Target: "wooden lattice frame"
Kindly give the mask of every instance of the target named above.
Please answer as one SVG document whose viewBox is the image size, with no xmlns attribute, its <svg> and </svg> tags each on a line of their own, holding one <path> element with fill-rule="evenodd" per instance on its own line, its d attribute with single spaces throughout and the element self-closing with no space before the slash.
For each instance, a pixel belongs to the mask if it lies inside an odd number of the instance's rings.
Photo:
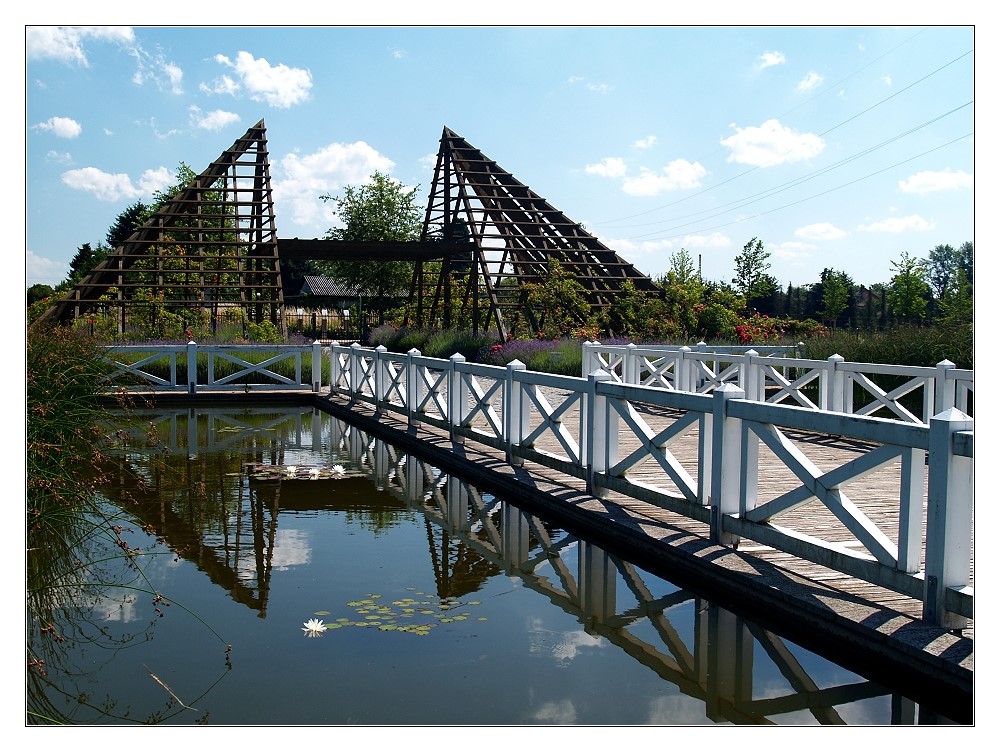
<svg viewBox="0 0 1000 752">
<path fill-rule="evenodd" d="M 509 330 L 505 318 L 516 310 L 535 319 L 527 304 L 526 284 L 544 282 L 548 277 L 548 262 L 553 259 L 584 288 L 586 301 L 593 308 L 610 308 L 625 281 L 630 281 L 640 293 L 655 293 L 659 290 L 655 283 L 515 178 L 446 126 L 442 134 L 422 234 L 422 241 L 468 239 L 473 270 L 478 272 L 459 275 L 462 314 L 471 313 L 477 330 L 481 295 L 489 301 L 489 324 L 505 339 Z M 415 299 L 416 323 L 423 325 L 439 321 L 450 327 L 451 289 L 457 262 L 468 268 L 469 260 L 453 256 L 432 267 L 417 262 L 410 297 Z"/>
<path fill-rule="evenodd" d="M 241 308 L 251 322 L 271 321 L 285 333 L 284 298 L 282 290 L 274 209 L 271 190 L 265 125 L 262 119 L 164 205 L 78 284 L 70 294 L 47 311 L 47 317 L 66 322 L 91 313 L 117 314 L 120 332 L 124 330 L 131 311 L 140 306 L 150 307 L 150 298 L 169 309 L 207 308 L 213 316 L 227 308 Z"/>
</svg>

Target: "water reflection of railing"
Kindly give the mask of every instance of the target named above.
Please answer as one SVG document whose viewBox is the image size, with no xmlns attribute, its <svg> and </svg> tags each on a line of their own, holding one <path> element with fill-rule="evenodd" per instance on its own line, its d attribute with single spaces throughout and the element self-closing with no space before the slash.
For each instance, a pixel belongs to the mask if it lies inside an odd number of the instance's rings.
<svg viewBox="0 0 1000 752">
<path fill-rule="evenodd" d="M 475 593 L 489 577 L 502 573 L 519 578 L 523 584 L 580 621 L 587 633 L 599 636 L 703 704 L 707 719 L 742 724 L 767 724 L 786 714 L 807 712 L 821 724 L 846 724 L 840 706 L 881 696 L 890 700 L 893 725 L 917 722 L 917 704 L 865 678 L 822 688 L 799 658 L 800 649 L 737 614 L 639 569 L 625 558 L 569 534 L 503 500 L 497 499 L 354 427 L 313 408 L 280 408 L 252 416 L 244 409 L 183 409 L 144 413 L 133 435 L 141 437 L 142 425 L 159 426 L 186 484 L 166 495 L 162 483 L 148 486 L 148 498 L 134 508 L 176 552 L 194 562 L 235 599 L 265 614 L 278 513 L 292 500 L 283 496 L 281 482 L 254 486 L 232 468 L 249 458 L 280 465 L 298 449 L 333 462 L 347 461 L 369 476 L 356 481 L 371 484 L 398 500 L 392 513 L 422 512 L 428 522 L 429 555 L 440 597 Z M 306 483 L 293 508 L 326 508 L 331 501 L 307 493 Z M 762 684 L 762 674 L 770 682 L 776 673 L 785 680 L 784 692 Z M 209 446 L 235 460 L 207 463 Z M 933 722 L 936 718 L 921 706 L 919 722 Z M 163 499 L 175 499 L 189 514 L 180 513 Z M 135 451 L 122 459 L 136 464 Z M 227 483 L 240 483 L 240 489 L 226 489 Z"/>
<path fill-rule="evenodd" d="M 443 532 L 459 540 L 508 574 L 518 576 L 526 586 L 546 596 L 555 605 L 579 619 L 588 633 L 600 635 L 685 693 L 704 702 L 708 719 L 743 724 L 772 724 L 771 717 L 806 710 L 821 724 L 846 724 L 837 709 L 841 705 L 882 696 L 891 698 L 892 724 L 915 723 L 917 712 L 916 703 L 866 679 L 821 689 L 783 638 L 682 588 L 658 596 L 654 587 L 672 587 L 618 556 L 565 533 L 555 533 L 546 523 L 512 504 L 484 495 L 458 478 L 444 476 L 415 457 L 397 452 L 391 445 L 336 420 L 331 429 L 333 444 L 348 452 L 355 463 L 370 470 L 374 482 L 420 508 Z M 788 684 L 786 693 L 764 697 L 753 680 L 761 650 Z M 630 594 L 635 603 L 621 608 L 618 603 Z M 691 629 L 688 641 L 681 634 L 686 625 Z M 923 711 L 921 721 L 933 720 L 933 715 Z"/>
</svg>

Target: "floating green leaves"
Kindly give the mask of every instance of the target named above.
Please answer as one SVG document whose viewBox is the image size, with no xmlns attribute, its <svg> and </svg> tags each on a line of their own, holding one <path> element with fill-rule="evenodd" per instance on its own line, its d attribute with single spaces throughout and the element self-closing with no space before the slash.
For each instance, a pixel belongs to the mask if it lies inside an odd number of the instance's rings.
<svg viewBox="0 0 1000 752">
<path fill-rule="evenodd" d="M 455 597 L 441 598 L 407 588 L 408 592 L 413 590 L 416 597 L 404 597 L 385 603 L 381 594 L 369 593 L 365 598 L 346 602 L 348 607 L 354 609 L 357 618 L 340 617 L 326 624 L 327 631 L 347 627 L 359 627 L 376 628 L 380 631 L 394 631 L 425 636 L 433 629 L 443 624 L 467 621 L 473 616 L 470 611 L 460 608 L 481 605 L 478 600 L 464 602 Z M 328 616 L 330 611 L 315 611 L 316 616 Z M 487 621 L 486 617 L 479 616 L 476 621 Z"/>
</svg>

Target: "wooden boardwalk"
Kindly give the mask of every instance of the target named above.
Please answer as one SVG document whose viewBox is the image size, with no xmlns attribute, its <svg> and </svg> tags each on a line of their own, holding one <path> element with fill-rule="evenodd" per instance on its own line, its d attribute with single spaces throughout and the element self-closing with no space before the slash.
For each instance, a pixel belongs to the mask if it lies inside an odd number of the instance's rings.
<svg viewBox="0 0 1000 752">
<path fill-rule="evenodd" d="M 660 568 L 660 573 L 681 585 L 695 587 L 722 605 L 731 604 L 753 612 L 750 616 L 782 631 L 811 649 L 838 643 L 840 656 L 857 652 L 858 667 L 879 667 L 894 678 L 912 674 L 913 681 L 972 698 L 974 626 L 972 622 L 958 634 L 921 622 L 922 602 L 745 539 L 736 550 L 711 543 L 707 525 L 648 503 L 613 492 L 600 499 L 587 494 L 584 481 L 527 460 L 521 469 L 507 465 L 502 451 L 471 440 L 455 445 L 444 431 L 423 423 L 408 429 L 405 416 L 388 413 L 375 414 L 370 404 L 351 404 L 340 396 L 313 396 L 318 406 L 500 497 L 557 514 L 569 524 L 636 554 L 636 564 Z M 853 500 L 892 541 L 897 540 L 899 475 L 898 461 L 864 477 Z M 841 522 L 817 500 L 780 519 L 783 526 L 814 537 L 851 546 L 859 545 Z M 855 441 L 799 433 L 790 435 L 802 451 L 823 471 L 842 465 L 871 447 Z M 763 444 L 760 449 L 758 502 L 770 500 L 799 484 Z M 670 445 L 673 453 L 693 476 L 697 469 L 697 437 L 684 435 Z M 657 465 L 630 473 L 631 479 L 664 485 L 664 475 Z M 662 410 L 643 415 L 655 431 L 675 420 L 678 413 Z M 620 457 L 639 445 L 636 437 L 623 433 L 620 438 Z M 535 448 L 559 454 L 563 453 L 548 432 Z"/>
</svg>

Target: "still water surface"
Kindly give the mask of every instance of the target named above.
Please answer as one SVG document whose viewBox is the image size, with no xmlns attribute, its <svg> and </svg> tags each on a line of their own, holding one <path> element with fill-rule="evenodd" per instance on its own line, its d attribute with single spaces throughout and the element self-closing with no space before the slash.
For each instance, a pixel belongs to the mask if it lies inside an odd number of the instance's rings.
<svg viewBox="0 0 1000 752">
<path fill-rule="evenodd" d="M 114 480 L 106 489 L 109 505 L 126 509 L 125 536 L 141 551 L 132 570 L 115 557 L 91 572 L 99 587 L 82 589 L 72 605 L 90 604 L 82 613 L 67 609 L 58 625 L 67 640 L 51 649 L 44 680 L 29 672 L 28 705 L 50 717 L 74 723 L 451 725 L 596 724 L 881 724 L 950 723 L 945 719 L 742 618 L 526 513 L 312 408 L 149 409 L 110 419 L 132 435 L 115 452 Z M 326 631 L 303 631 L 310 618 L 322 621 Z"/>
</svg>

